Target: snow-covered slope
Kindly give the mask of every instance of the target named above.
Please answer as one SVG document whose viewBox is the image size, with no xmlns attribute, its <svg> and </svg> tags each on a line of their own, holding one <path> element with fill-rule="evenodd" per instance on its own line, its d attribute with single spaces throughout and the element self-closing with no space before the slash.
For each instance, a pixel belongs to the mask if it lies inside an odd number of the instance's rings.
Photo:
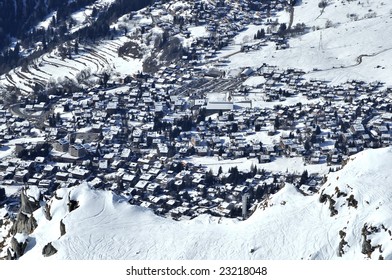
<svg viewBox="0 0 392 280">
<path fill-rule="evenodd" d="M 237 73 L 236 68 L 250 66 L 259 67 L 264 63 L 281 67 L 287 67 L 300 68 L 306 71 L 308 78 L 315 78 L 330 81 L 335 85 L 353 79 L 368 81 L 382 81 L 392 85 L 392 79 L 390 73 L 392 66 L 391 54 L 392 50 L 392 42 L 386 39 L 392 37 L 392 22 L 391 18 L 392 2 L 379 0 L 357 1 L 331 0 L 326 1 L 329 5 L 322 11 L 318 6 L 319 0 L 302 0 L 294 9 L 293 26 L 300 23 L 304 23 L 309 31 L 304 35 L 289 39 L 289 49 L 276 50 L 275 44 L 270 44 L 257 51 L 246 53 L 239 53 L 230 57 L 231 63 L 227 66 L 227 70 L 231 70 Z M 283 14 L 279 21 L 288 23 L 287 17 Z"/>
<path fill-rule="evenodd" d="M 59 189 L 49 203 L 52 218 L 49 222 L 44 216 L 42 208 L 33 213 L 38 222 L 38 226 L 30 236 L 27 251 L 21 259 L 33 259 L 42 258 L 42 248 L 50 242 L 59 251 L 50 258 L 63 259 L 340 259 L 377 259 L 381 256 L 386 259 L 392 259 L 392 243 L 391 239 L 392 221 L 392 191 L 390 182 L 392 182 L 392 147 L 374 150 L 367 150 L 350 158 L 343 169 L 335 173 L 331 173 L 319 193 L 312 196 L 303 196 L 293 185 L 287 185 L 267 201 L 261 203 L 256 211 L 250 218 L 243 222 L 227 219 L 219 219 L 205 215 L 189 221 L 178 222 L 156 216 L 149 210 L 136 206 L 132 206 L 110 192 L 93 190 L 86 185 L 82 185 L 68 189 Z M 68 212 L 69 201 L 77 201 L 79 206 L 74 211 Z M 65 225 L 65 234 L 61 236 L 60 221 Z"/>
<path fill-rule="evenodd" d="M 115 76 L 120 76 L 132 75 L 142 70 L 142 63 L 141 59 L 128 57 L 122 57 L 118 56 L 118 50 L 125 42 L 129 42 L 129 39 L 124 36 L 113 40 L 105 40 L 96 44 L 96 46 L 81 46 L 78 54 L 71 57 L 62 59 L 56 50 L 42 56 L 35 60 L 25 69 L 21 67 L 15 68 L 9 73 L 0 77 L 0 85 L 8 87 L 16 87 L 20 89 L 22 93 L 28 93 L 32 92 L 36 83 L 44 88 L 52 86 L 56 84 L 64 84 L 68 81 L 75 82 L 85 82 L 85 78 L 90 78 L 95 75 L 100 75 L 105 72 L 111 73 Z"/>
</svg>

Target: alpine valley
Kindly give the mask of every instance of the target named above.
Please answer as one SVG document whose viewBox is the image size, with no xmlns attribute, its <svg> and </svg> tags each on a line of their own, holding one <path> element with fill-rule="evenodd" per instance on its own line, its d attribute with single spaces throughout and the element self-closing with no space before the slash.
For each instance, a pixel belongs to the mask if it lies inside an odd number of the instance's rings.
<svg viewBox="0 0 392 280">
<path fill-rule="evenodd" d="M 0 259 L 40 260 L 65 259 L 71 260 L 122 259 L 157 260 L 371 260 L 392 259 L 392 40 L 392 2 L 377 0 L 210 0 L 152 1 L 134 0 L 0 1 L 0 191 Z"/>
</svg>

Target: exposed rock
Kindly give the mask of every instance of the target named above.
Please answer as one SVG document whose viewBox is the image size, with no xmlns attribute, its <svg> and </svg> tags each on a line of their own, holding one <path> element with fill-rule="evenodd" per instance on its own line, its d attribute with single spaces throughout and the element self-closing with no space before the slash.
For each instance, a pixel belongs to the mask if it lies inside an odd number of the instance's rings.
<svg viewBox="0 0 392 280">
<path fill-rule="evenodd" d="M 51 242 L 50 242 L 46 245 L 45 245 L 42 251 L 42 255 L 45 257 L 48 257 L 53 255 L 57 253 L 57 249 L 53 246 Z"/>
<path fill-rule="evenodd" d="M 339 244 L 338 251 L 338 256 L 341 257 L 342 257 L 345 252 L 344 251 L 344 246 L 348 244 L 348 242 L 343 239 L 342 239 Z"/>
<path fill-rule="evenodd" d="M 329 209 L 331 213 L 330 215 L 331 217 L 338 214 L 338 212 L 335 208 L 334 205 L 336 201 L 334 200 L 329 196 L 328 195 L 329 205 Z"/>
<path fill-rule="evenodd" d="M 63 220 L 61 220 L 60 223 L 60 230 L 61 236 L 65 235 L 66 234 L 65 223 L 64 225 Z"/>
<path fill-rule="evenodd" d="M 50 221 L 52 218 L 50 212 L 50 206 L 47 204 L 45 204 L 44 211 L 45 218 Z"/>
<path fill-rule="evenodd" d="M 361 231 L 361 235 L 365 237 L 366 240 L 367 235 L 371 233 L 367 230 L 367 224 L 365 223 Z"/>
<path fill-rule="evenodd" d="M 348 194 L 344 192 L 340 192 L 337 194 L 337 198 L 342 197 L 340 196 L 346 197 L 347 195 Z"/>
<path fill-rule="evenodd" d="M 366 254 L 369 257 L 371 257 L 371 255 L 374 250 L 374 249 L 371 245 L 371 241 L 369 240 L 364 239 L 363 243 L 362 244 L 362 251 L 361 249 L 362 254 Z"/>
<path fill-rule="evenodd" d="M 17 233 L 26 233 L 30 234 L 31 233 L 35 230 L 38 225 L 37 222 L 33 216 L 32 214 L 28 216 L 20 212 L 20 213 L 17 214 L 17 217 L 10 231 L 13 236 Z"/>
<path fill-rule="evenodd" d="M 351 206 L 355 208 L 357 208 L 358 204 L 358 202 L 354 197 L 354 195 L 350 195 L 349 198 L 347 198 L 349 208 Z"/>
<path fill-rule="evenodd" d="M 71 212 L 79 207 L 79 205 L 78 201 L 73 200 L 69 200 L 68 205 L 67 203 L 68 207 L 68 211 Z"/>
<path fill-rule="evenodd" d="M 36 210 L 40 208 L 40 203 L 33 198 L 28 196 L 25 189 L 21 191 L 21 203 L 20 212 L 26 213 L 27 214 L 31 214 Z"/>
<path fill-rule="evenodd" d="M 344 251 L 344 246 L 346 246 L 346 244 L 349 248 L 348 242 L 344 239 L 346 236 L 346 232 L 344 230 L 340 230 L 339 233 L 339 237 L 340 235 L 341 240 L 338 247 L 338 253 L 337 253 L 339 257 L 342 257 L 343 256 L 345 252 Z M 345 227 L 344 229 L 346 229 Z"/>
<path fill-rule="evenodd" d="M 15 252 L 9 248 L 7 250 L 7 255 L 6 259 L 9 260 L 14 260 L 16 259 Z"/>
<path fill-rule="evenodd" d="M 54 192 L 54 198 L 58 200 L 62 200 L 63 198 L 59 196 L 58 196 L 57 192 Z"/>
<path fill-rule="evenodd" d="M 17 259 L 21 257 L 23 255 L 27 245 L 27 242 L 19 243 L 15 237 L 14 236 L 11 240 L 11 247 L 13 250 Z"/>
<path fill-rule="evenodd" d="M 328 195 L 327 194 L 323 194 L 323 192 L 320 196 L 319 201 L 321 203 L 325 203 L 328 197 Z"/>
<path fill-rule="evenodd" d="M 33 232 L 37 226 L 37 222 L 34 218 L 32 214 L 34 211 L 40 208 L 39 200 L 37 201 L 35 197 L 27 196 L 28 189 L 23 189 L 21 193 L 21 204 L 19 212 L 10 231 L 11 234 L 14 235 L 17 233 L 25 233 L 29 234 Z"/>
</svg>

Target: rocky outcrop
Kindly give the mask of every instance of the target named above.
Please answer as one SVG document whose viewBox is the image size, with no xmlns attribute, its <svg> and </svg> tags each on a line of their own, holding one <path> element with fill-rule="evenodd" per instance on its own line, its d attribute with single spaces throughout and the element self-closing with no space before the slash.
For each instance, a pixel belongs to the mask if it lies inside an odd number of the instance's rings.
<svg viewBox="0 0 392 280">
<path fill-rule="evenodd" d="M 71 199 L 71 192 L 69 192 L 68 195 L 68 202 L 67 204 L 68 208 L 68 212 L 72 212 L 73 211 L 79 207 L 79 202 L 75 200 Z"/>
<path fill-rule="evenodd" d="M 374 249 L 371 244 L 371 241 L 366 239 L 364 239 L 362 244 L 362 248 L 361 253 L 364 254 L 366 254 L 370 259 L 372 252 L 373 254 Z"/>
<path fill-rule="evenodd" d="M 27 245 L 27 242 L 21 242 L 23 243 L 18 242 L 16 238 L 14 236 L 11 240 L 11 247 L 13 251 L 14 255 L 14 259 L 15 257 L 16 259 L 22 256 L 23 255 Z"/>
<path fill-rule="evenodd" d="M 381 244 L 372 247 L 371 240 L 368 236 L 375 233 L 378 233 L 382 230 L 378 227 L 374 226 L 369 226 L 365 223 L 362 229 L 361 235 L 362 233 L 363 239 L 361 253 L 367 255 L 368 258 L 372 258 L 372 254 L 377 248 L 379 251 L 379 253 L 383 253 L 382 246 Z M 384 226 L 382 225 L 381 229 Z M 378 256 L 380 257 L 381 256 L 382 258 L 382 255 Z"/>
<path fill-rule="evenodd" d="M 15 221 L 11 229 L 10 234 L 14 235 L 18 233 L 25 233 L 29 234 L 33 232 L 38 225 L 37 222 L 33 216 L 34 215 L 26 215 L 20 212 L 21 213 L 18 213 Z"/>
<path fill-rule="evenodd" d="M 68 205 L 68 211 L 71 212 L 79 207 L 79 205 L 78 201 L 72 200 L 70 199 L 67 205 Z"/>
<path fill-rule="evenodd" d="M 14 251 L 12 249 L 8 248 L 7 251 L 7 255 L 6 260 L 15 260 L 16 258 Z"/>
<path fill-rule="evenodd" d="M 64 225 L 63 220 L 61 220 L 60 223 L 60 231 L 62 237 L 66 232 L 65 225 L 65 223 Z"/>
<path fill-rule="evenodd" d="M 26 214 L 31 214 L 36 210 L 40 208 L 40 203 L 39 199 L 37 200 L 34 198 L 27 195 L 27 191 L 25 188 L 21 193 L 21 203 L 20 212 L 22 212 Z"/>
<path fill-rule="evenodd" d="M 52 218 L 50 211 L 50 206 L 47 204 L 45 204 L 44 211 L 45 218 L 50 221 Z"/>
<path fill-rule="evenodd" d="M 358 207 L 358 201 L 353 197 L 355 196 L 351 194 L 349 197 L 350 198 L 347 198 L 349 208 L 350 206 L 356 208 Z"/>
<path fill-rule="evenodd" d="M 338 213 L 338 212 L 335 208 L 335 204 L 336 202 L 330 195 L 322 193 L 324 192 L 322 190 L 320 197 L 319 196 L 319 201 L 320 203 L 324 203 L 328 201 L 329 203 L 329 207 L 328 207 L 331 213 L 330 214 L 331 217 L 337 215 Z"/>
<path fill-rule="evenodd" d="M 23 189 L 21 193 L 21 204 L 19 212 L 13 225 L 11 229 L 11 234 L 15 235 L 17 233 L 24 233 L 31 234 L 37 226 L 37 223 L 32 214 L 35 211 L 40 208 L 40 201 L 35 198 L 28 195 L 28 189 Z"/>
<path fill-rule="evenodd" d="M 348 243 L 344 238 L 346 237 L 346 233 L 347 232 L 343 231 L 347 228 L 344 228 L 344 230 L 342 230 L 339 231 L 339 235 L 341 239 L 341 240 L 338 246 L 338 253 L 337 253 L 339 257 L 342 257 L 345 253 L 344 247 L 347 246 L 349 247 Z"/>
<path fill-rule="evenodd" d="M 336 201 L 329 196 L 328 197 L 329 205 L 329 209 L 331 213 L 330 214 L 331 217 L 337 215 L 338 213 L 337 209 L 336 211 L 334 204 L 335 206 Z"/>
<path fill-rule="evenodd" d="M 11 250 L 8 250 L 7 255 L 7 259 L 17 259 L 22 256 L 27 245 L 27 242 L 20 242 L 14 237 L 18 234 L 26 235 L 30 234 L 37 228 L 38 224 L 33 215 L 33 212 L 40 208 L 40 195 L 38 189 L 31 190 L 26 188 L 21 191 L 21 204 L 20 209 L 12 226 L 9 233 L 13 236 L 11 240 Z"/>
<path fill-rule="evenodd" d="M 45 257 L 49 257 L 57 253 L 57 249 L 53 246 L 51 242 L 50 242 L 46 245 L 45 245 L 42 251 L 42 255 Z"/>
</svg>

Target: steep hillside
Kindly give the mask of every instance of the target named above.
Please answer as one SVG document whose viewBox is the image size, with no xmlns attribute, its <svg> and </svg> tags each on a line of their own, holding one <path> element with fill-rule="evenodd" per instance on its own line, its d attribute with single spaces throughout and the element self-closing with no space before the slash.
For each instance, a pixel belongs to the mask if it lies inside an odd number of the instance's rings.
<svg viewBox="0 0 392 280">
<path fill-rule="evenodd" d="M 51 220 L 46 219 L 42 208 L 35 211 L 33 215 L 39 225 L 27 239 L 26 252 L 22 259 L 41 259 L 44 246 L 50 243 L 58 251 L 50 258 L 63 259 L 341 259 L 392 259 L 392 243 L 391 239 L 392 221 L 390 215 L 392 208 L 392 192 L 390 188 L 392 161 L 392 148 L 385 148 L 376 150 L 367 150 L 352 157 L 341 171 L 330 174 L 327 181 L 318 194 L 311 196 L 303 196 L 293 185 L 286 185 L 283 189 L 266 201 L 260 204 L 257 210 L 248 220 L 241 222 L 228 219 L 220 219 L 204 216 L 188 221 L 177 222 L 156 216 L 150 211 L 137 206 L 132 206 L 122 199 L 108 192 L 94 190 L 85 185 L 67 189 L 59 189 L 48 203 Z"/>
<path fill-rule="evenodd" d="M 58 1 L 54 0 L 46 1 L 37 0 L 31 1 L 14 0 L 12 1 L 0 1 L 0 73 L 3 74 L 8 72 L 14 68 L 20 66 L 25 66 L 35 59 L 72 40 L 94 42 L 97 40 L 114 36 L 116 32 L 110 29 L 110 25 L 120 17 L 127 13 L 141 9 L 152 3 L 152 0 L 137 0 L 128 2 L 121 0 L 88 0 Z"/>
</svg>

